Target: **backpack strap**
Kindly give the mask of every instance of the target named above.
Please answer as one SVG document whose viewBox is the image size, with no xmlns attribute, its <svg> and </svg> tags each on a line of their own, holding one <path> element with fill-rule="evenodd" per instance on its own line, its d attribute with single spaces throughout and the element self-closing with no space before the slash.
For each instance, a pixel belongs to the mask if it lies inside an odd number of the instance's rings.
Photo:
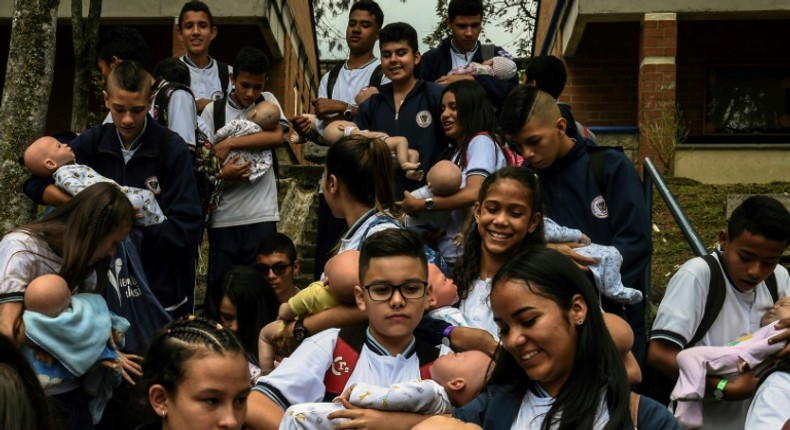
<svg viewBox="0 0 790 430">
<path fill-rule="evenodd" d="M 702 318 L 699 325 L 692 338 L 685 348 L 693 347 L 708 331 L 718 316 L 723 306 L 726 295 L 726 283 L 722 272 L 722 268 L 718 261 L 711 253 L 702 257 L 709 267 L 710 274 L 709 289 Z"/>
<path fill-rule="evenodd" d="M 327 98 L 332 99 L 333 89 L 337 80 L 339 73 L 343 66 L 344 66 L 345 62 L 341 62 L 336 65 L 330 70 L 328 79 L 327 84 Z"/>
<path fill-rule="evenodd" d="M 481 48 L 482 60 L 485 61 L 490 59 L 494 57 L 495 55 L 495 45 L 491 44 L 481 44 Z"/>
<path fill-rule="evenodd" d="M 342 327 L 338 334 L 338 338 L 332 354 L 332 362 L 324 377 L 325 393 L 324 401 L 331 402 L 334 397 L 340 395 L 347 382 L 354 370 L 367 335 L 366 330 L 367 326 Z"/>
<path fill-rule="evenodd" d="M 221 86 L 221 90 L 223 93 L 223 97 L 227 97 L 228 95 L 227 89 L 229 84 L 229 73 L 227 64 L 217 60 L 215 60 L 217 64 L 219 78 Z"/>
<path fill-rule="evenodd" d="M 382 66 L 379 64 L 373 71 L 370 77 L 368 85 L 369 87 L 373 87 L 380 88 L 383 73 L 382 70 Z"/>
<path fill-rule="evenodd" d="M 439 348 L 426 342 L 421 341 L 420 339 L 416 339 L 415 349 L 420 367 L 420 379 L 432 379 L 430 373 L 430 369 L 434 361 L 439 357 Z"/>
<path fill-rule="evenodd" d="M 768 289 L 771 296 L 773 302 L 776 303 L 779 297 L 778 294 L 778 287 L 775 272 L 772 272 L 764 281 Z"/>
<path fill-rule="evenodd" d="M 224 97 L 213 102 L 213 118 L 214 132 L 215 132 L 222 128 L 226 123 L 225 119 L 225 115 L 227 102 L 227 96 Z"/>
</svg>

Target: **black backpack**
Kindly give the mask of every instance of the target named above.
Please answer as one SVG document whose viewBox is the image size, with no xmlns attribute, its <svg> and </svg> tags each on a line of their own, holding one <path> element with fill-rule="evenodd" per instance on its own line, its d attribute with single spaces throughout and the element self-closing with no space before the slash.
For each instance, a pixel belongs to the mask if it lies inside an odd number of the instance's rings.
<svg viewBox="0 0 790 430">
<path fill-rule="evenodd" d="M 195 126 L 196 144 L 194 148 L 190 147 L 193 170 L 200 199 L 204 223 L 209 222 L 213 210 L 219 203 L 222 180 L 220 179 L 221 163 L 214 153 L 213 144 L 203 132 Z M 168 125 L 168 111 L 169 101 L 173 93 L 178 90 L 186 91 L 192 94 L 191 89 L 181 83 L 164 81 L 159 84 L 154 101 L 154 118 L 161 125 L 167 129 Z"/>
</svg>

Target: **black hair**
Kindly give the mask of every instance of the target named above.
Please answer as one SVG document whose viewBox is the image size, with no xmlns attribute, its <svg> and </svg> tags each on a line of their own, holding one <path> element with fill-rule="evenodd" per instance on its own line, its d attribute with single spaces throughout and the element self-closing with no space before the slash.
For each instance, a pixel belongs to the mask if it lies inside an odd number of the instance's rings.
<svg viewBox="0 0 790 430">
<path fill-rule="evenodd" d="M 540 92 L 537 88 L 520 85 L 511 91 L 505 99 L 500 110 L 501 114 L 499 124 L 502 130 L 506 134 L 514 134 L 519 132 L 526 124 L 527 120 Z"/>
<path fill-rule="evenodd" d="M 442 97 L 448 92 L 454 94 L 457 113 L 457 123 L 464 132 L 463 141 L 457 142 L 459 155 L 465 157 L 469 142 L 475 135 L 481 132 L 489 133 L 494 138 L 496 126 L 496 113 L 488 95 L 484 88 L 474 80 L 460 80 L 452 83 L 444 88 Z"/>
<path fill-rule="evenodd" d="M 191 86 L 191 75 L 188 66 L 183 62 L 178 59 L 172 57 L 168 57 L 159 62 L 155 67 L 153 72 L 154 76 L 158 78 L 160 77 L 169 82 L 175 82 L 180 83 L 188 87 Z"/>
<path fill-rule="evenodd" d="M 427 276 L 427 260 L 424 249 L 424 244 L 417 234 L 405 229 L 399 228 L 391 228 L 374 233 L 367 237 L 363 243 L 360 251 L 359 262 L 359 278 L 362 283 L 370 264 L 370 260 L 374 258 L 395 257 L 405 256 L 419 259 L 423 271 Z"/>
<path fill-rule="evenodd" d="M 139 62 L 130 60 L 125 60 L 113 69 L 107 77 L 106 87 L 106 91 L 111 94 L 113 89 L 119 89 L 134 93 L 137 92 L 144 93 L 147 97 L 151 93 L 151 76 Z"/>
<path fill-rule="evenodd" d="M 97 56 L 109 65 L 115 57 L 123 61 L 134 60 L 147 67 L 149 63 L 149 50 L 145 41 L 141 33 L 133 27 L 122 26 L 109 29 L 100 39 L 97 46 Z"/>
<path fill-rule="evenodd" d="M 480 15 L 482 19 L 484 13 L 484 9 L 482 0 L 451 0 L 448 6 L 447 11 L 449 20 L 452 21 L 458 16 L 473 16 Z"/>
<path fill-rule="evenodd" d="M 269 255 L 278 252 L 286 255 L 292 263 L 296 262 L 298 260 L 296 247 L 291 239 L 287 235 L 277 232 L 268 235 L 263 238 L 256 249 L 256 255 Z"/>
<path fill-rule="evenodd" d="M 382 10 L 380 6 L 375 1 L 371 0 L 359 0 L 354 3 L 351 7 L 349 13 L 349 17 L 355 10 L 362 10 L 367 12 L 374 16 L 376 20 L 376 25 L 377 29 L 381 29 L 383 25 L 384 19 L 384 15 Z"/>
<path fill-rule="evenodd" d="M 7 429 L 30 430 L 46 430 L 57 428 L 53 417 L 54 410 L 48 396 L 46 396 L 37 375 L 27 360 L 12 340 L 0 333 L 0 401 L 0 428 Z"/>
<path fill-rule="evenodd" d="M 178 21 L 179 29 L 183 29 L 182 24 L 184 14 L 188 12 L 205 12 L 208 17 L 210 27 L 214 27 L 213 16 L 208 6 L 204 2 L 200 1 L 189 1 L 183 5 L 179 15 Z"/>
<path fill-rule="evenodd" d="M 465 235 L 464 252 L 454 266 L 454 277 L 458 290 L 458 296 L 462 299 L 467 297 L 469 291 L 480 276 L 481 266 L 482 238 L 478 229 L 477 222 L 472 222 Z M 482 183 L 478 197 L 478 205 L 482 205 L 491 186 L 499 181 L 509 179 L 518 182 L 528 190 L 532 201 L 528 202 L 533 213 L 538 212 L 543 212 L 543 199 L 538 177 L 535 172 L 525 167 L 507 166 L 488 176 Z M 542 217 L 534 232 L 526 234 L 521 244 L 511 252 L 517 253 L 519 249 L 530 246 L 545 244 L 544 222 Z"/>
<path fill-rule="evenodd" d="M 326 158 L 326 177 L 333 175 L 344 184 L 353 199 L 370 207 L 374 207 L 380 211 L 388 210 L 394 205 L 393 174 L 391 153 L 386 144 L 380 138 L 371 138 L 358 135 L 354 135 L 343 138 L 329 148 Z"/>
<path fill-rule="evenodd" d="M 567 72 L 564 63 L 558 57 L 548 55 L 533 57 L 525 70 L 527 82 L 534 80 L 537 88 L 550 94 L 554 99 L 558 99 L 562 93 L 566 84 L 567 76 Z"/>
<path fill-rule="evenodd" d="M 178 385 L 186 373 L 185 363 L 202 349 L 224 355 L 230 353 L 243 353 L 243 347 L 235 335 L 230 331 L 217 322 L 194 316 L 188 316 L 171 322 L 156 334 L 152 340 L 142 365 L 143 375 L 140 382 L 141 387 L 146 394 L 153 384 L 161 384 L 168 393 L 174 393 Z"/>
<path fill-rule="evenodd" d="M 628 421 L 630 390 L 623 361 L 605 324 L 595 289 L 588 279 L 570 259 L 557 251 L 546 247 L 527 247 L 511 257 L 492 279 L 492 297 L 504 282 L 513 281 L 523 282 L 523 287 L 533 293 L 556 303 L 566 317 L 566 323 L 573 329 L 577 330 L 577 345 L 573 366 L 567 379 L 556 396 L 541 426 L 543 430 L 548 430 L 558 424 L 560 430 L 583 428 L 592 428 L 601 402 L 601 396 L 605 395 L 609 413 L 609 420 L 604 430 L 624 429 Z M 567 320 L 567 311 L 571 310 L 575 295 L 580 295 L 587 305 L 587 312 L 582 324 Z M 517 378 L 532 384 L 523 370 L 510 375 L 511 380 Z"/>
<path fill-rule="evenodd" d="M 222 275 L 218 291 L 219 300 L 216 305 L 216 310 L 212 309 L 212 313 L 208 316 L 214 320 L 221 321 L 219 306 L 222 298 L 226 296 L 236 308 L 237 327 L 238 327 L 236 335 L 248 354 L 248 360 L 258 365 L 258 340 L 261 329 L 267 324 L 277 318 L 280 303 L 268 280 L 263 276 L 252 266 L 233 266 Z"/>
<path fill-rule="evenodd" d="M 743 201 L 740 205 L 733 210 L 728 223 L 728 234 L 729 240 L 733 240 L 744 231 L 763 236 L 768 239 L 781 242 L 790 243 L 790 212 L 777 200 L 767 196 L 752 196 Z"/>
<path fill-rule="evenodd" d="M 243 47 L 234 58 L 232 66 L 234 73 L 237 78 L 243 71 L 252 75 L 262 75 L 267 73 L 269 68 L 269 60 L 265 53 L 259 49 L 251 47 Z"/>
<path fill-rule="evenodd" d="M 405 41 L 410 47 L 414 53 L 419 53 L 418 38 L 416 30 L 409 24 L 401 22 L 395 22 L 382 27 L 379 33 L 379 46 L 381 47 L 384 43 L 399 42 Z"/>
</svg>

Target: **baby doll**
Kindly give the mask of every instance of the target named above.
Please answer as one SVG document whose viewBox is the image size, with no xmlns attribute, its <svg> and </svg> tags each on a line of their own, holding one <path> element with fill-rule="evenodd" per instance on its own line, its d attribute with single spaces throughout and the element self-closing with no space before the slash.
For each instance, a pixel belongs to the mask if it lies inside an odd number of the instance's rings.
<svg viewBox="0 0 790 430">
<path fill-rule="evenodd" d="M 343 303 L 354 303 L 354 287 L 360 284 L 358 274 L 359 251 L 353 250 L 348 250 L 329 259 L 325 266 L 325 281 L 316 281 L 279 306 L 278 320 L 268 324 L 262 329 L 259 338 L 259 360 L 262 374 L 267 375 L 274 367 L 274 358 L 275 352 L 274 339 L 284 329 L 285 323 L 314 314 Z"/>
<path fill-rule="evenodd" d="M 285 413 L 279 429 L 332 429 L 344 419 L 327 419 L 329 413 L 349 407 L 356 407 L 392 411 L 405 411 L 423 414 L 447 414 L 452 412 L 453 408 L 463 406 L 475 398 L 481 390 L 491 367 L 491 359 L 485 354 L 479 351 L 467 351 L 442 355 L 435 360 L 430 369 L 431 379 L 406 382 L 383 386 L 361 383 L 352 384 L 332 403 L 307 403 L 290 406 Z"/>
<path fill-rule="evenodd" d="M 589 238 L 579 230 L 561 226 L 548 217 L 544 217 L 546 241 L 551 243 L 577 242 L 586 245 L 572 249 L 579 254 L 596 259 L 596 263 L 588 266 L 594 277 L 596 286 L 601 294 L 610 299 L 619 303 L 634 304 L 640 302 L 643 298 L 642 293 L 638 290 L 624 286 L 621 279 L 620 270 L 623 260 L 622 256 L 615 247 L 592 244 Z"/>
<path fill-rule="evenodd" d="M 279 123 L 281 113 L 279 107 L 273 102 L 265 100 L 257 103 L 246 119 L 239 119 L 231 120 L 214 134 L 215 145 L 228 138 L 245 136 L 264 131 L 273 131 Z M 249 181 L 252 182 L 263 176 L 271 167 L 273 161 L 271 149 L 255 149 L 230 150 L 224 162 L 229 162 L 234 156 L 238 156 L 235 164 L 245 164 L 248 160 L 252 162 Z"/>
<path fill-rule="evenodd" d="M 462 312 L 457 308 L 451 306 L 458 302 L 459 298 L 457 292 L 457 287 L 452 279 L 447 277 L 436 264 L 428 263 L 428 281 L 432 288 L 429 307 L 426 315 L 436 319 L 443 320 L 455 326 L 467 327 L 468 323 Z"/>
<path fill-rule="evenodd" d="M 353 135 L 362 135 L 368 137 L 382 139 L 394 154 L 401 169 L 405 172 L 405 176 L 411 180 L 422 180 L 423 176 L 423 171 L 419 169 L 420 165 L 419 160 L 419 152 L 413 149 L 409 149 L 408 141 L 405 137 L 399 136 L 390 136 L 385 133 L 365 130 L 359 130 L 353 122 L 345 121 L 335 121 L 325 126 L 323 137 L 324 141 L 330 145 L 335 143 L 343 137 Z"/>
<path fill-rule="evenodd" d="M 677 356 L 679 371 L 679 378 L 669 398 L 677 401 L 674 413 L 681 428 L 697 428 L 702 426 L 702 399 L 705 393 L 707 375 L 723 375 L 731 379 L 741 373 L 753 369 L 784 348 L 787 342 L 778 342 L 772 345 L 768 345 L 768 339 L 782 332 L 774 327 L 776 320 L 790 318 L 790 295 L 781 298 L 765 312 L 760 322 L 762 328 L 753 333 L 741 337 L 724 346 L 699 346 L 682 350 Z"/>
<path fill-rule="evenodd" d="M 90 397 L 89 407 L 94 423 L 98 422 L 115 386 L 119 385 L 121 380 L 121 361 L 116 349 L 120 347 L 124 332 L 128 329 L 129 323 L 126 319 L 111 314 L 102 296 L 88 293 L 72 295 L 64 279 L 57 275 L 43 275 L 31 281 L 25 291 L 23 319 L 27 341 L 20 349 L 34 368 L 43 387 L 49 393 L 57 393 L 58 385 L 79 382 L 84 392 Z"/>
<path fill-rule="evenodd" d="M 52 137 L 46 136 L 36 140 L 28 146 L 24 153 L 24 165 L 33 175 L 41 177 L 54 176 L 55 184 L 61 189 L 73 196 L 88 187 L 100 182 L 118 183 L 99 174 L 89 166 L 76 164 L 74 154 L 68 145 L 60 142 Z M 118 185 L 133 205 L 138 211 L 138 222 L 144 226 L 160 223 L 166 219 L 152 191 L 147 189 Z"/>
<path fill-rule="evenodd" d="M 448 72 L 448 75 L 482 75 L 493 76 L 500 80 L 510 80 L 517 74 L 517 67 L 514 61 L 505 57 L 497 56 L 481 63 L 471 62 L 469 64 L 455 68 Z"/>
<path fill-rule="evenodd" d="M 462 172 L 459 166 L 448 160 L 440 160 L 428 172 L 426 179 L 427 184 L 411 192 L 412 196 L 419 199 L 424 199 L 435 196 L 449 196 L 455 194 L 462 186 Z M 437 211 L 435 212 L 424 212 L 407 217 L 406 224 L 409 228 L 419 231 L 424 229 L 431 230 L 437 230 L 446 226 L 449 221 L 449 211 Z M 464 209 L 464 223 L 458 234 L 452 239 L 456 246 L 462 246 L 464 234 L 468 229 L 473 219 L 472 207 Z"/>
</svg>

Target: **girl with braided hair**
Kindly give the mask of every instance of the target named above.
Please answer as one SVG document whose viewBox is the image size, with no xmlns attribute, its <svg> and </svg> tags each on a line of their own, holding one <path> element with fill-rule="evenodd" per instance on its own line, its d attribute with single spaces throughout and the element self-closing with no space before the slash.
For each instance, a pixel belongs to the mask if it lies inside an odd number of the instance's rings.
<svg viewBox="0 0 790 430">
<path fill-rule="evenodd" d="M 143 426 L 137 430 L 160 429 L 164 430 L 243 429 L 247 408 L 247 396 L 250 390 L 249 372 L 243 348 L 234 334 L 217 322 L 194 316 L 189 316 L 170 323 L 154 337 L 142 366 L 143 372 L 142 385 L 147 393 L 148 401 L 156 414 L 161 417 L 161 422 Z"/>
</svg>

